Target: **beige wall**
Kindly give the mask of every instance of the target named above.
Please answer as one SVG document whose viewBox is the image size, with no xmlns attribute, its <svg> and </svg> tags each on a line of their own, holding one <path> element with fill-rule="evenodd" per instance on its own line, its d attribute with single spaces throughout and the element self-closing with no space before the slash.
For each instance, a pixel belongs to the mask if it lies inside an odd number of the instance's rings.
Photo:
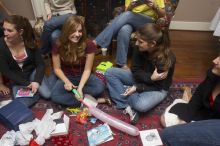
<svg viewBox="0 0 220 146">
<path fill-rule="evenodd" d="M 174 19 L 172 20 L 176 21 L 180 21 L 199 22 L 210 22 L 214 15 L 217 10 L 218 7 L 220 7 L 220 0 L 180 0 L 178 7 L 176 11 L 176 15 Z M 14 13 L 22 15 L 27 17 L 30 19 L 34 19 L 34 15 L 31 4 L 31 0 L 2 0 L 9 9 Z"/>
<path fill-rule="evenodd" d="M 31 0 L 1 0 L 8 8 L 12 13 L 24 16 L 31 20 L 35 19 L 34 18 L 34 15 L 31 3 Z"/>
<path fill-rule="evenodd" d="M 176 14 L 173 20 L 175 21 L 179 21 L 196 22 L 210 22 L 215 14 L 218 8 L 219 6 L 220 8 L 220 0 L 180 0 L 179 4 L 176 11 Z"/>
</svg>

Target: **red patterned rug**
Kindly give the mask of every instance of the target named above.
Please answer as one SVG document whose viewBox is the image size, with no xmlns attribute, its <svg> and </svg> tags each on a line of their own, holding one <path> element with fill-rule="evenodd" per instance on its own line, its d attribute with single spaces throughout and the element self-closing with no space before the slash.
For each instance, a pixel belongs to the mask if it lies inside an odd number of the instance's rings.
<svg viewBox="0 0 220 146">
<path fill-rule="evenodd" d="M 142 115 L 136 125 L 140 131 L 144 130 L 157 128 L 159 131 L 162 128 L 159 121 L 160 116 L 168 105 L 172 103 L 173 100 L 177 98 L 181 98 L 183 92 L 182 87 L 187 86 L 191 86 L 193 93 L 195 89 L 199 82 L 197 81 L 175 81 L 172 86 L 170 90 L 169 94 L 165 100 L 156 107 L 150 111 Z M 100 124 L 103 124 L 103 122 L 99 120 L 94 124 L 88 122 L 87 124 L 83 125 L 76 122 L 75 117 L 70 116 L 70 123 L 69 134 L 65 136 L 53 138 L 46 141 L 45 146 L 88 146 L 87 134 L 86 132 L 90 129 L 95 127 Z M 139 135 L 138 137 L 134 137 L 120 131 L 116 129 L 111 127 L 112 132 L 113 130 L 114 136 L 113 134 L 114 140 L 102 144 L 99 146 L 142 146 L 142 144 Z M 41 99 L 32 109 L 36 117 L 40 119 L 48 108 L 53 108 L 55 112 L 63 109 L 61 107 L 49 101 L 43 100 Z M 98 108 L 107 113 L 117 118 L 126 122 L 129 122 L 129 117 L 121 111 L 116 109 L 114 105 L 113 106 L 109 106 L 105 104 L 100 104 L 102 105 L 98 105 Z M 4 126 L 0 124 L 0 137 L 8 130 Z"/>
</svg>

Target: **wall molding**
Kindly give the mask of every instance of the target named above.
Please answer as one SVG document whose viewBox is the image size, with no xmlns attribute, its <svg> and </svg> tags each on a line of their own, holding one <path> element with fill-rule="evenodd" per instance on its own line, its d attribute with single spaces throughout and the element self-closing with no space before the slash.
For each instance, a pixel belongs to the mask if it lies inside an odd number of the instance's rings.
<svg viewBox="0 0 220 146">
<path fill-rule="evenodd" d="M 212 23 L 208 22 L 194 22 L 178 21 L 171 21 L 170 28 L 170 29 L 177 30 L 185 30 L 200 31 L 211 31 L 210 28 L 210 24 Z"/>
</svg>

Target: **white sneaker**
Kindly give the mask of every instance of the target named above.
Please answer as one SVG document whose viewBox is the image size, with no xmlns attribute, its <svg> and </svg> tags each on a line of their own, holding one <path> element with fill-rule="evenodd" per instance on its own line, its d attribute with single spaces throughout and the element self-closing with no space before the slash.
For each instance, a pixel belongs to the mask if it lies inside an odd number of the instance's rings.
<svg viewBox="0 0 220 146">
<path fill-rule="evenodd" d="M 134 125 L 135 124 L 136 124 L 139 118 L 139 116 L 138 112 L 137 112 L 133 110 L 132 109 L 130 106 L 127 106 L 124 111 L 124 113 L 129 115 L 130 117 L 130 123 Z"/>
</svg>

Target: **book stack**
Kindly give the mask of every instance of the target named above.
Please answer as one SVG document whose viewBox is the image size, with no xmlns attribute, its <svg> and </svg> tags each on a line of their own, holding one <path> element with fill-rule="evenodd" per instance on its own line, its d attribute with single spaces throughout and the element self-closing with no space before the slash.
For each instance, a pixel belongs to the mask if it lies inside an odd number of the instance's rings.
<svg viewBox="0 0 220 146">
<path fill-rule="evenodd" d="M 113 140 L 113 137 L 112 132 L 108 124 L 101 124 L 103 125 L 99 125 L 98 127 L 93 128 L 88 131 L 87 132 L 88 139 L 89 145 L 90 146 L 96 146 L 100 144 L 104 143 L 108 141 Z"/>
</svg>

